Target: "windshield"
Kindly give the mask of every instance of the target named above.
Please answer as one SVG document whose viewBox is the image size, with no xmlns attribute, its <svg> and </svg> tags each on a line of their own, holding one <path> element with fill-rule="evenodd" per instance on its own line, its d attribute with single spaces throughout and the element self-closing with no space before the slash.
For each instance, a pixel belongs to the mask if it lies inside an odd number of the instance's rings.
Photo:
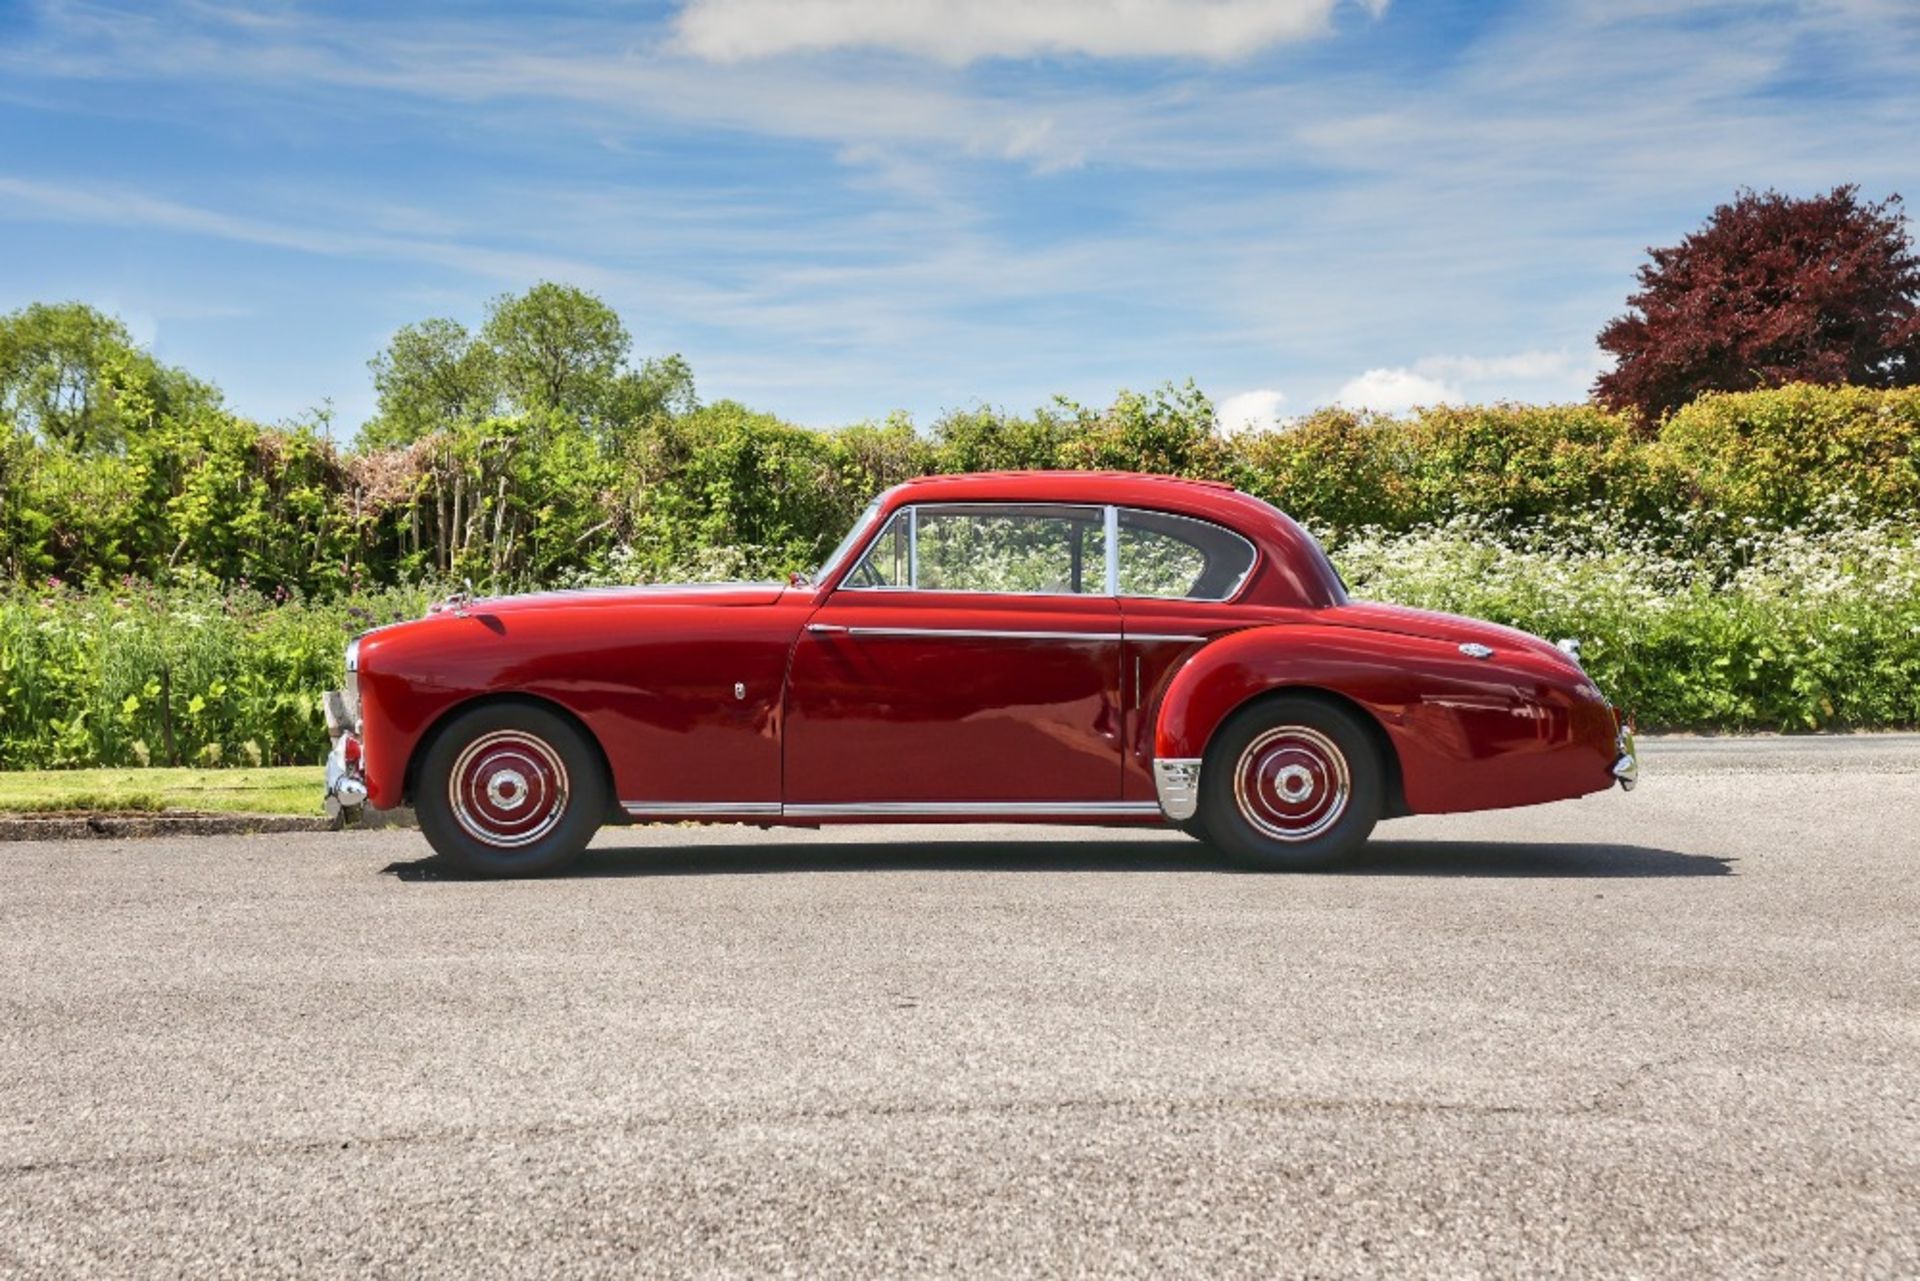
<svg viewBox="0 0 1920 1281">
<path fill-rule="evenodd" d="M 856 520 L 848 532 L 811 577 L 810 581 L 815 583 L 824 582 L 826 578 L 843 560 L 860 541 L 875 520 L 881 508 L 884 495 L 873 499 Z"/>
</svg>

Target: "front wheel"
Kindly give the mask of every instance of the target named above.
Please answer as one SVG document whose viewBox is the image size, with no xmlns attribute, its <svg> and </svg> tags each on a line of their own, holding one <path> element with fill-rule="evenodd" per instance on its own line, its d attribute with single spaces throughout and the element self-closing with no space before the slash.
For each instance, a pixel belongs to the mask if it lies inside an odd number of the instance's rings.
<svg viewBox="0 0 1920 1281">
<path fill-rule="evenodd" d="M 607 808 L 606 785 L 598 753 L 572 723 L 552 710 L 521 703 L 483 705 L 459 715 L 437 735 L 422 763 L 416 787 L 416 810 L 424 835 L 437 853 L 463 870 L 477 875 L 500 877 L 541 875 L 562 869 L 583 850 L 596 831 Z"/>
<path fill-rule="evenodd" d="M 1202 770 L 1199 815 L 1209 841 L 1242 865 L 1261 870 L 1312 870 L 1324 868 L 1363 847 L 1383 809 L 1384 771 L 1368 730 L 1355 714 L 1339 706 L 1308 697 L 1282 696 L 1255 703 L 1232 716 L 1213 737 Z"/>
</svg>

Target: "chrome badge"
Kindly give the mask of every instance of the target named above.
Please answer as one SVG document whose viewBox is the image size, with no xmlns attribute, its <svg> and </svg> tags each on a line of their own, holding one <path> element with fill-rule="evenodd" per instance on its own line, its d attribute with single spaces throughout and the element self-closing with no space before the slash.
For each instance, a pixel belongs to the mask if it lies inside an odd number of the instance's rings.
<svg viewBox="0 0 1920 1281">
<path fill-rule="evenodd" d="M 1476 642 L 1467 642 L 1459 644 L 1458 648 L 1461 653 L 1469 657 L 1482 660 L 1490 658 L 1494 652 L 1492 648 Z"/>
</svg>

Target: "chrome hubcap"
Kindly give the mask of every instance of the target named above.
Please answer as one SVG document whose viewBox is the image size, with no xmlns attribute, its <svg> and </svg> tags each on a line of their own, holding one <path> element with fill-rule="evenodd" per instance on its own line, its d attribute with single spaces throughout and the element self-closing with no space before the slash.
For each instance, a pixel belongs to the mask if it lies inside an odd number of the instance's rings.
<svg viewBox="0 0 1920 1281">
<path fill-rule="evenodd" d="M 519 771 L 511 769 L 501 769 L 490 776 L 487 781 L 487 796 L 492 805 L 503 810 L 513 810 L 524 804 L 527 797 L 527 780 Z"/>
</svg>

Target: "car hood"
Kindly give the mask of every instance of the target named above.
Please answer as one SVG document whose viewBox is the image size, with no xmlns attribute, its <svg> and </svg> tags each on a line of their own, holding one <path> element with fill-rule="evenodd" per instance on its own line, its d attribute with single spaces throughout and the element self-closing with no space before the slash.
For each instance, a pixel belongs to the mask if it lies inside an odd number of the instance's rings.
<svg viewBox="0 0 1920 1281">
<path fill-rule="evenodd" d="M 789 589 L 784 584 L 773 582 L 724 582 L 590 588 L 477 598 L 463 607 L 468 614 L 502 615 L 540 609 L 559 608 L 625 607 L 652 605 L 747 606 L 773 604 Z"/>
<path fill-rule="evenodd" d="M 1479 643 L 1499 653 L 1516 651 L 1542 658 L 1575 674 L 1584 674 L 1575 660 L 1552 643 L 1518 629 L 1458 615 L 1376 602 L 1354 601 L 1324 610 L 1325 620 L 1340 625 L 1459 644 Z"/>
</svg>

